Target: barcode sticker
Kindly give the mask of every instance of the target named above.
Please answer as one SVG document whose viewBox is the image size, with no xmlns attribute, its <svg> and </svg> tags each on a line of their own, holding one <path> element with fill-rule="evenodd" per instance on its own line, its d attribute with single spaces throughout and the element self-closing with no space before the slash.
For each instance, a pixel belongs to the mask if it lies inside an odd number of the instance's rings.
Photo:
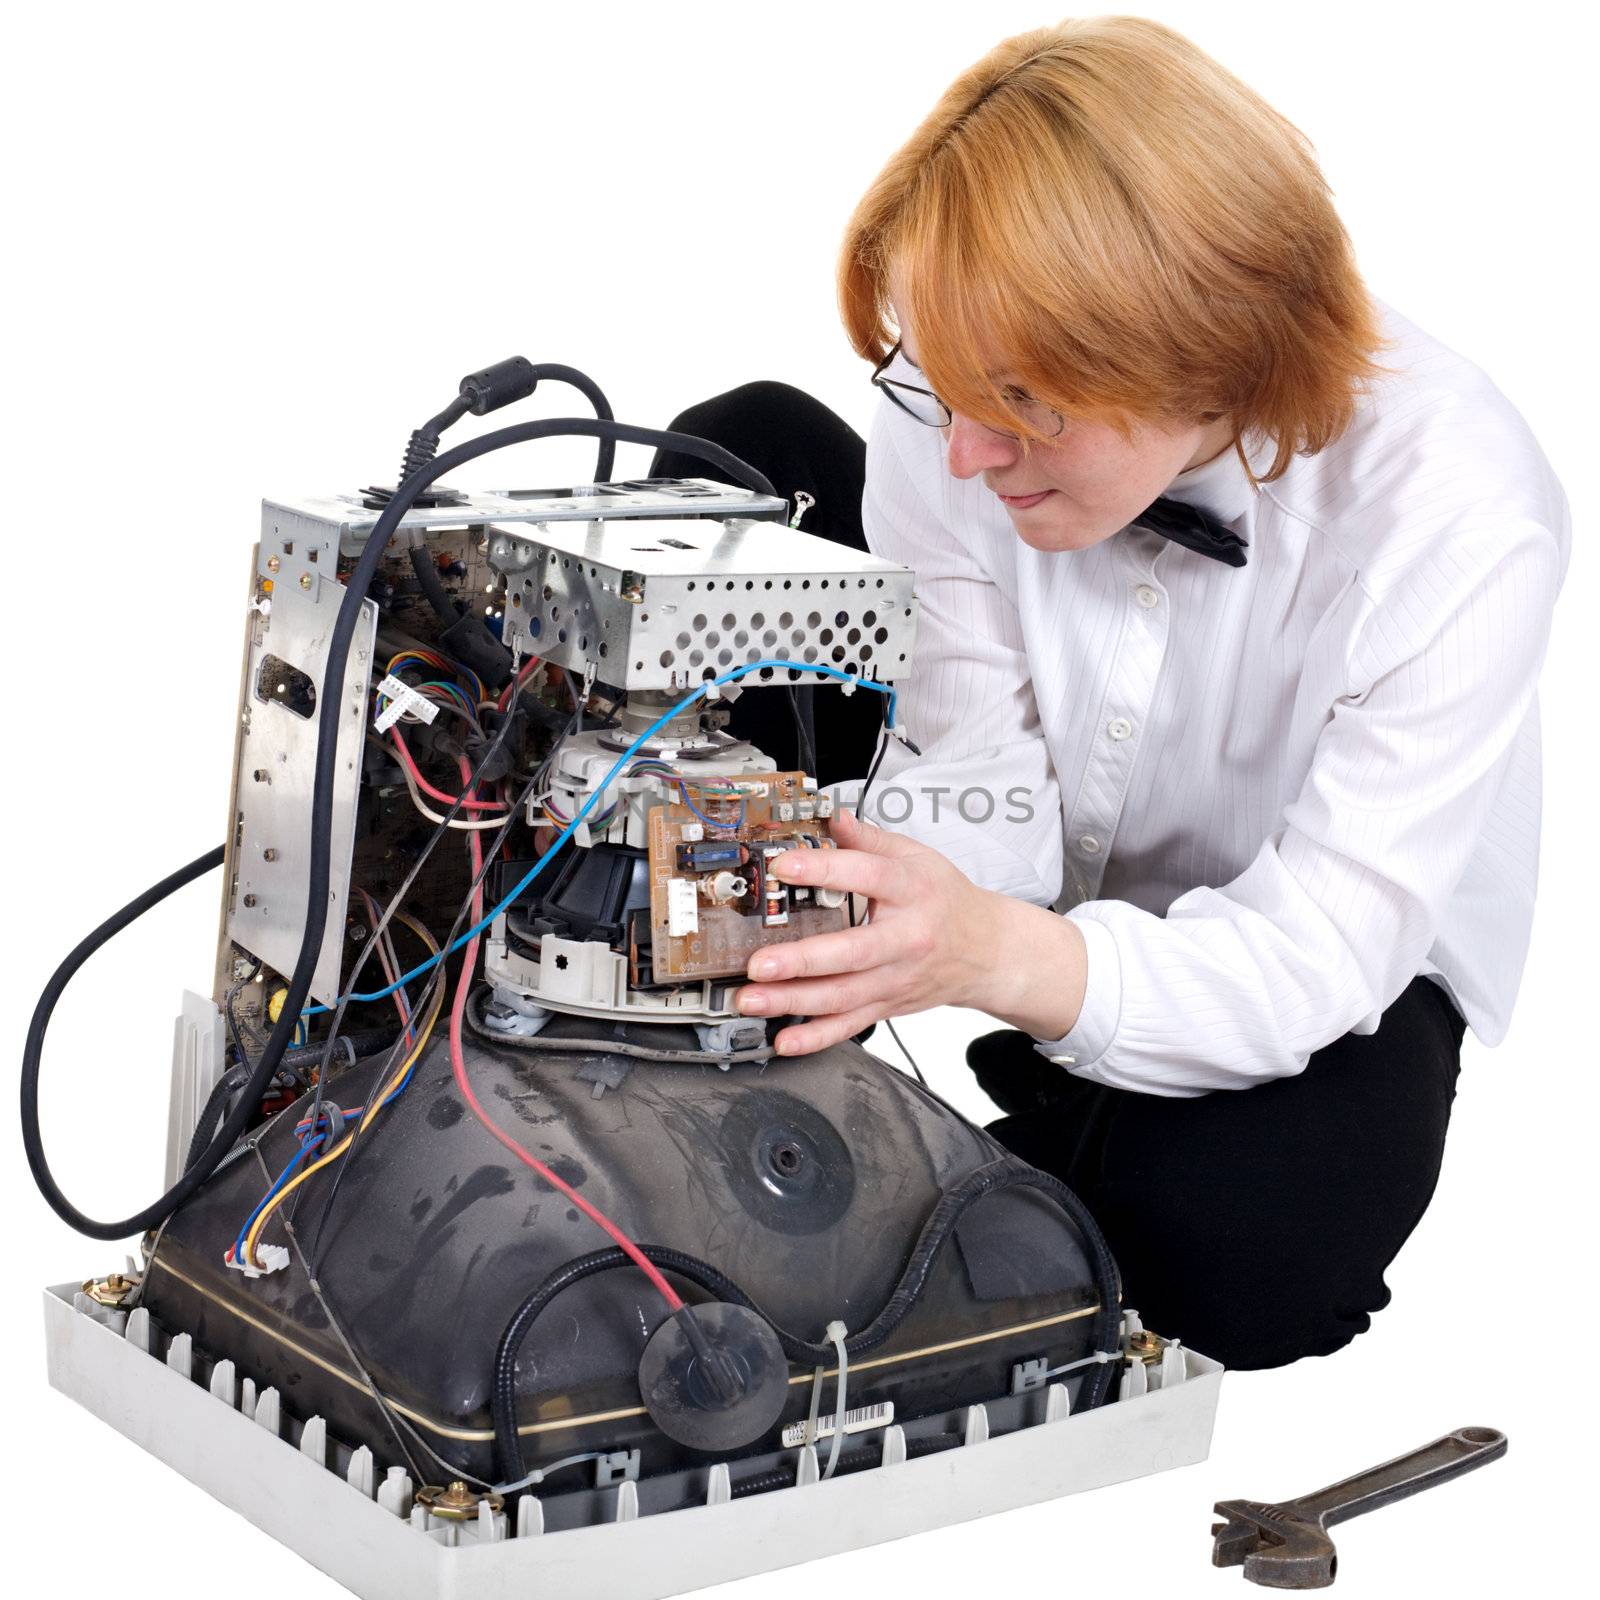
<svg viewBox="0 0 1600 1600">
<path fill-rule="evenodd" d="M 844 1431 L 846 1435 L 888 1426 L 894 1419 L 894 1405 L 891 1400 L 878 1404 L 847 1410 L 844 1419 Z M 783 1448 L 797 1448 L 805 1441 L 806 1422 L 802 1420 L 785 1425 L 782 1436 Z M 832 1415 L 818 1418 L 816 1439 L 830 1438 L 834 1430 Z"/>
<path fill-rule="evenodd" d="M 374 724 L 378 732 L 386 732 L 407 713 L 411 713 L 430 725 L 438 715 L 439 706 L 390 673 L 377 686 L 377 694 L 387 698 L 387 703 L 377 714 Z"/>
</svg>

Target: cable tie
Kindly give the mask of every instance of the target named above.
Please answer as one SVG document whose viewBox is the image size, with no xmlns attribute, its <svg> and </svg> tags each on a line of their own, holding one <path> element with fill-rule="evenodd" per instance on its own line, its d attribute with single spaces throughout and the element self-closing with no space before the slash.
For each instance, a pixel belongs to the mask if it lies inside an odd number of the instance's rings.
<svg viewBox="0 0 1600 1600">
<path fill-rule="evenodd" d="M 494 1486 L 494 1492 L 507 1497 L 539 1484 L 550 1474 L 567 1467 L 601 1459 L 602 1452 L 589 1452 L 567 1457 L 534 1469 L 516 1482 Z"/>
<path fill-rule="evenodd" d="M 845 1430 L 848 1366 L 848 1355 L 846 1343 L 846 1326 L 842 1320 L 836 1319 L 827 1325 L 826 1335 L 834 1344 L 838 1365 L 836 1392 L 836 1408 L 831 1442 L 827 1462 L 822 1474 L 823 1479 L 831 1478 L 837 1464 L 841 1443 Z"/>
<path fill-rule="evenodd" d="M 823 1364 L 818 1364 L 814 1370 L 809 1412 L 805 1423 L 801 1441 L 801 1449 L 815 1444 L 817 1433 L 821 1394 L 825 1368 Z"/>
<path fill-rule="evenodd" d="M 1119 1349 L 1111 1352 L 1097 1350 L 1078 1360 L 1048 1370 L 1042 1375 L 1046 1379 L 1054 1378 L 1089 1365 L 1123 1361 L 1126 1353 Z"/>
</svg>

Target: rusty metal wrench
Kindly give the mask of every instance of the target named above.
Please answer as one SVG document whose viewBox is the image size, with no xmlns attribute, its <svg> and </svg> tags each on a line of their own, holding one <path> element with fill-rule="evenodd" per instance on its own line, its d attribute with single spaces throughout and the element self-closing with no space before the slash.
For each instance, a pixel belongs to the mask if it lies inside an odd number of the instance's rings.
<svg viewBox="0 0 1600 1600">
<path fill-rule="evenodd" d="M 1214 1511 L 1226 1521 L 1214 1527 L 1213 1563 L 1220 1567 L 1243 1564 L 1245 1578 L 1261 1585 L 1291 1589 L 1319 1588 L 1333 1583 L 1338 1559 L 1327 1527 L 1441 1484 L 1506 1454 L 1507 1437 L 1495 1429 L 1467 1426 L 1421 1448 L 1314 1493 L 1281 1504 L 1236 1500 L 1216 1503 Z"/>
</svg>

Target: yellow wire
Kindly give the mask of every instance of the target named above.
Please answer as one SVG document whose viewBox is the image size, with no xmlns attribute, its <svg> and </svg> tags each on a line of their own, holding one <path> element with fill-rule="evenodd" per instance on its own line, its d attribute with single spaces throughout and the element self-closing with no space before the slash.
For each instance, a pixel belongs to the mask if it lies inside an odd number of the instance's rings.
<svg viewBox="0 0 1600 1600">
<path fill-rule="evenodd" d="M 265 1224 L 288 1197 L 306 1180 L 344 1155 L 359 1134 L 363 1133 L 383 1108 L 385 1102 L 422 1054 L 443 1009 L 447 985 L 442 982 L 437 986 L 427 1017 L 413 1047 L 363 1114 L 356 1133 L 348 1135 L 335 1147 L 299 1173 L 273 1197 L 252 1225 L 245 1239 L 244 1258 L 246 1263 L 259 1267 L 257 1244 Z M 402 922 L 421 938 L 434 954 L 438 953 L 438 945 L 421 925 L 401 912 L 394 919 Z"/>
<path fill-rule="evenodd" d="M 352 1145 L 356 1135 L 347 1135 L 335 1148 L 303 1170 L 274 1196 L 255 1221 L 246 1237 L 244 1254 L 246 1262 L 258 1266 L 257 1245 L 264 1225 L 288 1197 L 306 1180 L 344 1155 Z M 416 1043 L 363 1116 L 356 1132 L 364 1132 L 383 1107 L 384 1102 L 422 1053 L 443 1008 L 443 987 L 442 985 Z"/>
</svg>

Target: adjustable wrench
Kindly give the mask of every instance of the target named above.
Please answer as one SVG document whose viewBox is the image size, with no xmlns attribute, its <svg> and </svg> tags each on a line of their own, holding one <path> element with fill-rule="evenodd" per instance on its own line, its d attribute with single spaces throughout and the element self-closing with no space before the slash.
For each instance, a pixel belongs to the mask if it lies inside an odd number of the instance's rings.
<svg viewBox="0 0 1600 1600">
<path fill-rule="evenodd" d="M 1245 1579 L 1268 1586 L 1293 1589 L 1319 1588 L 1333 1583 L 1338 1559 L 1327 1527 L 1438 1485 L 1506 1454 L 1506 1435 L 1488 1427 L 1461 1428 L 1421 1448 L 1314 1493 L 1283 1503 L 1236 1500 L 1216 1503 L 1214 1511 L 1226 1520 L 1214 1527 L 1213 1563 L 1218 1566 L 1243 1565 Z"/>
</svg>

